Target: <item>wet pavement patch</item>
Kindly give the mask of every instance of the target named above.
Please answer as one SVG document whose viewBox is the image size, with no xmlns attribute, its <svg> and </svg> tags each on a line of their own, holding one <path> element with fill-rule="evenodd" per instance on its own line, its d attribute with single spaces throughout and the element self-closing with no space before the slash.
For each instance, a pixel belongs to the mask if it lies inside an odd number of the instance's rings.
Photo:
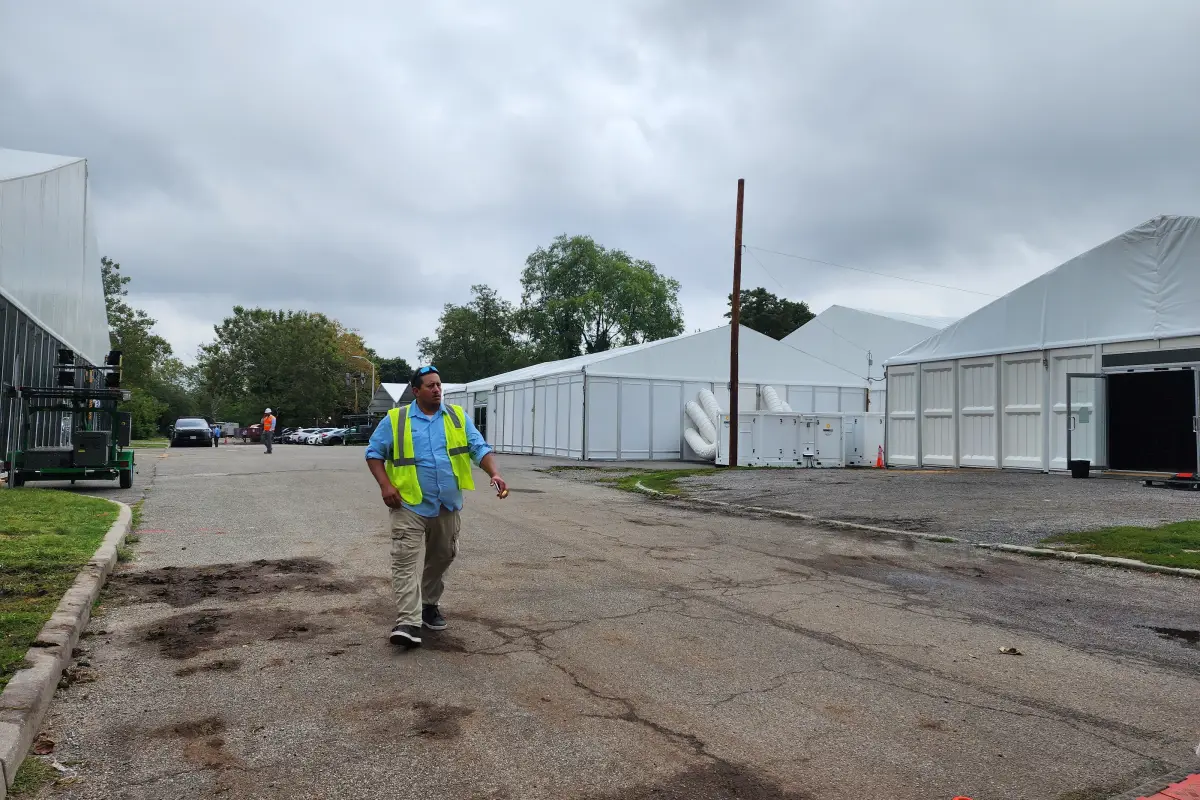
<svg viewBox="0 0 1200 800">
<path fill-rule="evenodd" d="M 453 739 L 462 735 L 461 720 L 474 713 L 474 709 L 462 707 L 436 704 L 425 702 L 413 703 L 413 709 L 418 712 L 418 717 L 412 728 L 412 735 L 432 739 Z"/>
<path fill-rule="evenodd" d="M 719 762 L 715 764 L 694 767 L 662 781 L 624 788 L 615 794 L 600 794 L 581 796 L 586 800 L 722 800 L 729 798 L 738 798 L 742 800 L 813 800 L 814 795 L 804 792 L 786 790 L 756 773 L 753 769 L 740 765 Z"/>
<path fill-rule="evenodd" d="M 218 609 L 206 609 L 201 611 L 181 613 L 145 626 L 141 629 L 141 641 L 156 646 L 162 656 L 175 659 L 188 659 L 204 652 L 242 645 L 255 641 L 308 640 L 326 631 L 326 627 L 313 625 L 304 614 L 294 611 L 249 609 L 230 612 Z"/>
<path fill-rule="evenodd" d="M 112 578 L 112 588 L 116 598 L 140 602 L 162 602 L 175 607 L 186 607 L 208 600 L 233 600 L 259 595 L 293 591 L 324 593 L 353 593 L 361 590 L 362 585 L 329 578 L 334 566 L 320 559 L 296 558 L 277 560 L 260 560 L 248 563 L 211 565 L 202 567 L 168 567 L 152 570 L 119 574 Z"/>
<path fill-rule="evenodd" d="M 227 729 L 224 720 L 216 715 L 202 718 L 175 723 L 156 730 L 153 734 L 159 738 L 178 738 L 184 741 L 184 756 L 187 760 L 204 768 L 219 770 L 234 767 L 241 767 L 242 763 L 240 759 L 224 750 L 225 741 L 221 734 Z"/>
<path fill-rule="evenodd" d="M 1200 630 L 1188 630 L 1170 627 L 1166 627 L 1144 626 L 1156 633 L 1160 638 L 1177 641 L 1186 646 L 1195 646 L 1200 645 Z"/>
</svg>

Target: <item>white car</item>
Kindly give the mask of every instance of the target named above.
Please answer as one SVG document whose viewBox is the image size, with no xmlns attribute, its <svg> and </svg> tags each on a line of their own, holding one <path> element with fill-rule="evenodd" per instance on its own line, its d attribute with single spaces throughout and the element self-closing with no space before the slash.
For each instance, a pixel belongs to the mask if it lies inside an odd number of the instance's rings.
<svg viewBox="0 0 1200 800">
<path fill-rule="evenodd" d="M 321 435 L 329 432 L 335 430 L 334 428 L 317 428 L 307 435 L 303 441 L 307 444 L 320 444 Z"/>
<path fill-rule="evenodd" d="M 316 431 L 318 429 L 312 428 L 302 428 L 294 431 L 285 438 L 285 442 L 293 444 L 307 442 L 307 437 Z"/>
</svg>

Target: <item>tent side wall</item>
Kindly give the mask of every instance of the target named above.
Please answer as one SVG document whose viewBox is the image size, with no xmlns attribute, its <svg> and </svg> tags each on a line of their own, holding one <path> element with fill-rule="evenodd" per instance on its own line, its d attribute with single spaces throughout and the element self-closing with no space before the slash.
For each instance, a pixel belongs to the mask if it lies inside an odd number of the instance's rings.
<svg viewBox="0 0 1200 800">
<path fill-rule="evenodd" d="M 892 466 L 1007 468 L 1046 471 L 1067 470 L 1067 374 L 1101 374 L 1103 354 L 1129 349 L 1119 343 L 900 365 L 888 366 L 887 461 Z M 1072 385 L 1071 409 L 1076 418 L 1071 457 L 1103 464 L 1106 457 L 1103 400 L 1087 380 Z"/>
<path fill-rule="evenodd" d="M 579 372 L 496 386 L 488 397 L 486 438 L 498 452 L 591 460 L 699 460 L 684 440 L 684 406 L 705 388 L 713 392 L 722 408 L 728 410 L 729 390 L 727 382 L 583 374 Z M 760 397 L 764 385 L 773 385 L 797 411 L 864 412 L 866 391 L 859 388 L 747 381 L 739 386 L 741 410 L 765 409 Z"/>
</svg>

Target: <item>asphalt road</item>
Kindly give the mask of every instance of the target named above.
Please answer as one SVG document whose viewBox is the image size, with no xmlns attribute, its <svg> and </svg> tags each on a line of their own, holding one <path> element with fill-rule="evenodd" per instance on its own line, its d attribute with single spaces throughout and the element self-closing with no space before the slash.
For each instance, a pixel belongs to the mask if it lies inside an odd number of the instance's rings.
<svg viewBox="0 0 1200 800">
<path fill-rule="evenodd" d="M 400 653 L 385 641 L 392 620 L 385 511 L 361 460 L 361 448 L 280 447 L 269 457 L 258 446 L 146 453 L 130 501 L 146 495 L 137 558 L 116 575 L 46 728 L 59 761 L 78 770 L 77 778 L 48 792 L 55 798 L 634 798 L 820 798 L 847 797 L 1084 800 L 1109 796 L 1159 774 L 1196 765 L 1200 671 L 1200 582 L 976 552 L 970 548 L 816 530 L 780 521 L 692 511 L 535 471 L 530 460 L 501 459 L 514 492 L 502 502 L 485 490 L 469 497 L 459 560 L 451 571 L 443 609 L 452 627 L 419 651 Z"/>
</svg>

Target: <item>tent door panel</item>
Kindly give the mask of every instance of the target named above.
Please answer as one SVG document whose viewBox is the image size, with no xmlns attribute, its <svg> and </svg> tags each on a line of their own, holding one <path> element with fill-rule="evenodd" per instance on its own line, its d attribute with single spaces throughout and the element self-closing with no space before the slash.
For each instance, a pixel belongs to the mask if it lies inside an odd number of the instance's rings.
<svg viewBox="0 0 1200 800">
<path fill-rule="evenodd" d="M 1115 373 L 1108 376 L 1108 416 L 1109 468 L 1119 470 L 1166 472 L 1195 472 L 1197 467 L 1197 404 L 1196 377 L 1192 368 L 1126 373 Z"/>
</svg>

